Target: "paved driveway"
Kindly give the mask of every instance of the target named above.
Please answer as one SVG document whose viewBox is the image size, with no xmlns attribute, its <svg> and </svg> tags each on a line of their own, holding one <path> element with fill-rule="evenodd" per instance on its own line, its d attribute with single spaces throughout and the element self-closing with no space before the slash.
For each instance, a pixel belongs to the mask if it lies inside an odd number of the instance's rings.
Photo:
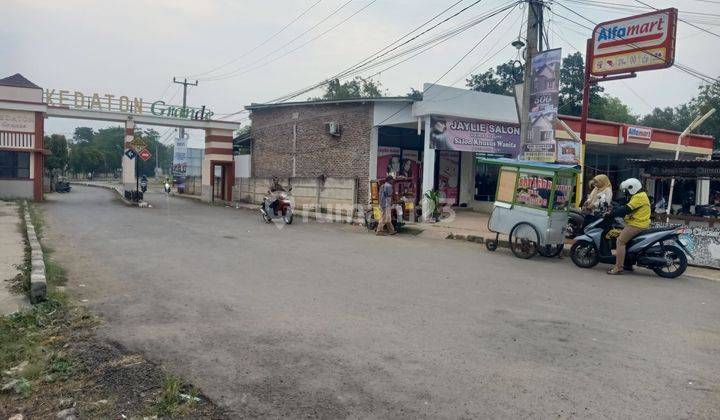
<svg viewBox="0 0 720 420">
<path fill-rule="evenodd" d="M 473 244 L 408 236 L 375 237 L 356 227 L 302 222 L 282 229 L 260 223 L 259 216 L 250 211 L 208 206 L 191 201 L 151 194 L 152 209 L 125 208 L 106 190 L 78 187 L 69 194 L 52 196 L 44 206 L 50 243 L 71 275 L 69 288 L 106 318 L 101 332 L 133 350 L 139 350 L 201 387 L 210 397 L 240 415 L 266 416 L 377 417 L 636 417 L 651 418 L 720 417 L 720 283 L 686 278 L 669 281 L 645 274 L 609 277 L 601 270 L 578 270 L 567 260 L 518 260 L 503 250 L 492 254 Z"/>
</svg>

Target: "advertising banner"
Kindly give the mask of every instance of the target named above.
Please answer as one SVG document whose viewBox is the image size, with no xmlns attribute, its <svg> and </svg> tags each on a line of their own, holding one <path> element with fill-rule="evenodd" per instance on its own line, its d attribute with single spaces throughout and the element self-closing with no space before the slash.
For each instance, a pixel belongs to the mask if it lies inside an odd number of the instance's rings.
<svg viewBox="0 0 720 420">
<path fill-rule="evenodd" d="M 561 62 L 561 48 L 540 52 L 532 58 L 531 69 L 531 86 L 528 131 L 523 154 L 524 159 L 545 162 L 556 162 L 556 146 L 554 134 L 558 111 L 560 66 Z"/>
<path fill-rule="evenodd" d="M 398 178 L 417 179 L 418 174 L 419 152 L 416 150 L 411 150 L 403 149 L 402 152 L 402 157 L 401 166 L 400 170 L 398 174 Z"/>
<path fill-rule="evenodd" d="M 175 175 L 185 176 L 187 172 L 187 137 L 179 137 L 175 139 L 173 158 L 172 173 Z"/>
<path fill-rule="evenodd" d="M 674 63 L 677 14 L 677 9 L 671 8 L 600 23 L 594 28 L 592 41 L 591 74 L 595 76 L 602 76 L 671 67 Z"/>
<path fill-rule="evenodd" d="M 581 147 L 581 143 L 571 139 L 565 139 L 561 140 L 557 140 L 557 162 L 565 164 L 572 164 L 574 165 L 580 163 Z"/>
<path fill-rule="evenodd" d="M 519 152 L 520 128 L 518 124 L 469 119 L 462 119 L 450 117 L 433 117 L 431 119 L 431 148 L 439 150 L 446 150 L 485 153 L 492 153 L 508 155 L 515 157 Z"/>
<path fill-rule="evenodd" d="M 401 162 L 400 163 L 401 155 L 401 149 L 397 147 L 392 147 L 378 146 L 377 163 L 377 179 L 384 179 L 388 174 L 395 176 L 400 172 Z"/>
<path fill-rule="evenodd" d="M 720 229 L 707 227 L 688 227 L 684 228 L 684 233 L 679 236 L 680 241 L 688 250 L 692 255 L 693 258 L 688 258 L 691 265 L 720 268 Z M 668 226 L 665 224 L 654 223 L 652 227 L 663 227 Z"/>
<path fill-rule="evenodd" d="M 447 151 L 439 151 L 438 174 L 438 179 L 437 177 L 438 189 L 441 194 L 443 203 L 451 204 L 457 204 L 459 193 L 459 168 L 460 156 L 459 152 Z"/>
</svg>

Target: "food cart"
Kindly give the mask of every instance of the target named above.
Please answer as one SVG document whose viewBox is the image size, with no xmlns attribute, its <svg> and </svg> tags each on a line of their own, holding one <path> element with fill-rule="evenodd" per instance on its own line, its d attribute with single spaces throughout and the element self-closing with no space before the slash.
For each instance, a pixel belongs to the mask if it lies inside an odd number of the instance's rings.
<svg viewBox="0 0 720 420">
<path fill-rule="evenodd" d="M 393 197 L 392 222 L 395 229 L 399 231 L 404 224 L 404 221 L 414 221 L 416 191 L 415 190 L 415 181 L 410 179 L 404 179 L 394 179 L 390 182 L 393 187 Z M 379 189 L 388 181 L 382 180 L 372 180 L 370 183 L 370 203 L 371 209 L 365 212 L 365 225 L 370 230 L 376 230 L 382 211 L 379 204 Z"/>
<path fill-rule="evenodd" d="M 578 166 L 554 164 L 503 158 L 492 159 L 484 158 L 479 162 L 500 165 L 495 204 L 488 222 L 488 229 L 496 234 L 495 239 L 486 241 L 487 248 L 493 252 L 497 247 L 500 234 L 508 235 L 511 250 L 517 258 L 530 258 L 537 253 L 548 257 L 557 256 L 563 249 L 565 227 L 568 221 L 568 214 L 576 177 L 580 170 Z"/>
</svg>

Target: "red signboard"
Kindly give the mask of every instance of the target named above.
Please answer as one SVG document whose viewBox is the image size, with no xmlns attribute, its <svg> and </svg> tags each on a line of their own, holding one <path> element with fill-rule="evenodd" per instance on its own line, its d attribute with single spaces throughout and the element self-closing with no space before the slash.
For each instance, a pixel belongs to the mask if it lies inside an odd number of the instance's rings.
<svg viewBox="0 0 720 420">
<path fill-rule="evenodd" d="M 149 160 L 152 156 L 151 152 L 146 149 L 142 149 L 138 154 L 139 157 L 145 161 Z"/>
<path fill-rule="evenodd" d="M 614 20 L 598 24 L 593 31 L 591 61 L 591 74 L 595 76 L 602 76 L 665 68 L 672 66 L 674 62 L 677 15 L 677 9 L 669 8 L 648 13 Z"/>
</svg>

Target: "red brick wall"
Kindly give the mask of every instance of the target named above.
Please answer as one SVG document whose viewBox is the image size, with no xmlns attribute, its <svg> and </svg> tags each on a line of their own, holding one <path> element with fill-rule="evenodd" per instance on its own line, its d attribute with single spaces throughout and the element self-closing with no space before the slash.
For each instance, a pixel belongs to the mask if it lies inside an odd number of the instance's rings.
<svg viewBox="0 0 720 420">
<path fill-rule="evenodd" d="M 297 123 L 296 162 L 296 177 L 317 177 L 323 175 L 330 177 L 349 177 L 358 179 L 358 204 L 367 203 L 367 185 L 369 178 L 370 139 L 372 126 L 372 104 L 326 104 L 324 105 L 306 105 L 255 110 L 251 113 L 253 142 L 252 157 L 252 177 L 268 177 L 277 176 L 281 178 L 292 176 L 293 126 Z M 332 136 L 326 132 L 325 123 L 331 121 L 339 123 L 343 131 L 340 136 Z"/>
</svg>

